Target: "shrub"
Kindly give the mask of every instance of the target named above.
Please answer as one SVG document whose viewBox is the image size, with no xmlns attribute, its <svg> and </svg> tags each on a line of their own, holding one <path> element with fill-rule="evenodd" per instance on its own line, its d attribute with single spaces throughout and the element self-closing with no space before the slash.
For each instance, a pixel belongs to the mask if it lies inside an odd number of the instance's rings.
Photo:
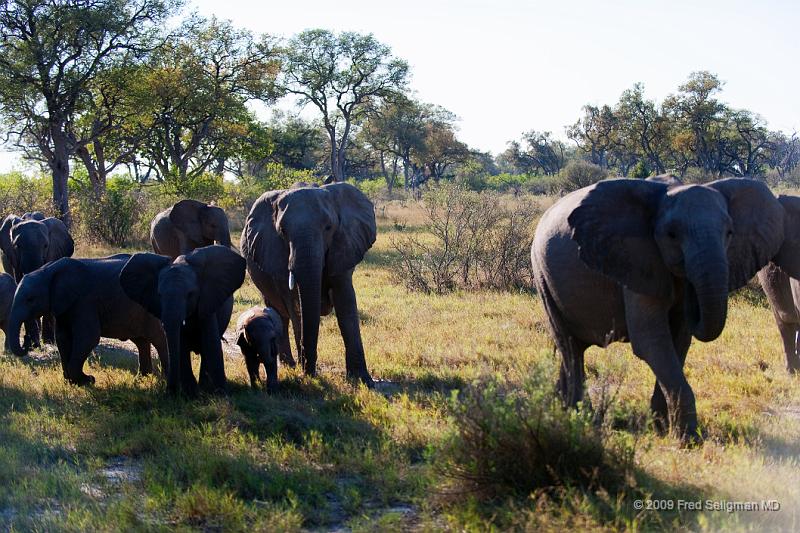
<svg viewBox="0 0 800 533">
<path fill-rule="evenodd" d="M 478 193 L 468 190 L 466 184 L 452 183 L 428 191 L 423 198 L 426 213 L 428 234 L 422 237 L 413 235 L 393 241 L 393 245 L 401 260 L 395 276 L 410 289 L 439 294 L 459 288 L 475 288 L 482 287 L 505 290 L 531 288 L 532 272 L 528 249 L 533 236 L 533 223 L 538 213 L 538 207 L 529 201 L 508 199 L 491 192 Z"/>
<path fill-rule="evenodd" d="M 710 182 L 720 178 L 719 176 L 708 172 L 698 167 L 689 167 L 681 178 L 684 183 L 694 183 L 701 184 Z"/>
<path fill-rule="evenodd" d="M 572 160 L 564 169 L 562 175 L 562 188 L 564 192 L 571 192 L 593 184 L 608 177 L 608 171 L 597 165 L 592 163 L 580 160 Z"/>
<path fill-rule="evenodd" d="M 114 177 L 108 180 L 106 193 L 100 198 L 96 198 L 91 187 L 84 182 L 74 181 L 74 196 L 77 200 L 76 224 L 86 236 L 116 247 L 125 247 L 134 242 L 146 241 L 146 236 L 133 231 L 145 212 L 146 197 L 141 190 L 141 186 L 129 179 L 121 177 Z"/>
<path fill-rule="evenodd" d="M 556 396 L 549 380 L 540 372 L 521 384 L 512 384 L 498 377 L 482 378 L 451 398 L 450 408 L 455 426 L 438 455 L 437 466 L 444 476 L 455 482 L 460 492 L 469 492 L 484 500 L 510 496 L 525 497 L 533 492 L 542 491 L 555 494 L 560 489 L 605 490 L 613 494 L 632 485 L 635 448 L 633 444 L 613 435 L 609 429 L 594 424 L 591 413 L 584 409 L 566 409 Z"/>
<path fill-rule="evenodd" d="M 645 179 L 651 175 L 651 171 L 645 160 L 641 160 L 632 168 L 630 177 L 638 179 Z"/>
<path fill-rule="evenodd" d="M 12 213 L 20 215 L 26 212 L 40 211 L 49 216 L 57 215 L 53 206 L 52 199 L 52 179 L 44 176 L 30 177 L 16 171 L 0 175 L 0 205 L 3 209 L 0 213 L 0 220 L 7 215 Z"/>
</svg>

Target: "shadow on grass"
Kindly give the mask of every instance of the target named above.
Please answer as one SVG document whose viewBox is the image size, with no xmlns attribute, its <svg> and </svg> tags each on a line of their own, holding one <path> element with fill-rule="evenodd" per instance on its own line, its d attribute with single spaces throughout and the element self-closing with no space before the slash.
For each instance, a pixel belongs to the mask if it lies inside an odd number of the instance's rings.
<svg viewBox="0 0 800 533">
<path fill-rule="evenodd" d="M 401 257 L 400 253 L 393 249 L 383 250 L 379 250 L 371 249 L 364 258 L 363 264 L 378 267 L 392 267 L 401 263 Z"/>
</svg>

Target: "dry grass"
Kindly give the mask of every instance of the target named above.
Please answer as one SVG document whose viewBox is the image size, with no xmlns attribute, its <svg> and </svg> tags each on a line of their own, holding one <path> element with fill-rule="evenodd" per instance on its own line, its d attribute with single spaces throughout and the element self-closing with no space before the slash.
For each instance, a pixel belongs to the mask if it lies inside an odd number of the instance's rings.
<svg viewBox="0 0 800 533">
<path fill-rule="evenodd" d="M 614 395 L 611 411 L 620 435 L 636 441 L 637 492 L 659 499 L 747 501 L 779 500 L 780 512 L 670 511 L 635 510 L 633 501 L 574 490 L 555 499 L 542 495 L 496 502 L 490 508 L 468 497 L 455 501 L 440 498 L 444 481 L 434 467 L 435 451 L 453 430 L 448 405 L 452 391 L 489 372 L 521 383 L 534 367 L 552 364 L 553 350 L 540 301 L 532 295 L 487 292 L 432 295 L 410 293 L 391 279 L 395 260 L 391 239 L 418 228 L 423 212 L 413 204 L 388 203 L 380 222 L 379 239 L 355 276 L 368 364 L 380 387 L 372 392 L 345 382 L 343 348 L 333 316 L 322 320 L 320 343 L 320 377 L 312 381 L 281 367 L 282 393 L 273 397 L 250 391 L 243 359 L 231 345 L 226 346 L 226 369 L 231 385 L 231 396 L 189 402 L 167 398 L 158 379 L 134 377 L 135 359 L 130 344 L 104 341 L 88 362 L 98 384 L 86 390 L 64 384 L 55 352 L 38 353 L 21 361 L 8 356 L 0 357 L 0 527 L 48 530 L 158 530 L 175 528 L 241 530 L 334 529 L 347 526 L 358 530 L 531 528 L 646 529 L 659 527 L 692 529 L 793 530 L 800 526 L 800 386 L 784 369 L 780 339 L 769 310 L 750 298 L 734 295 L 724 335 L 712 343 L 693 342 L 686 373 L 695 390 L 701 423 L 711 437 L 703 446 L 687 450 L 670 438 L 657 436 L 643 424 L 654 377 L 623 343 L 587 352 L 588 384 L 595 406 Z M 236 313 L 260 302 L 249 279 L 236 296 Z M 113 250 L 80 244 L 76 256 L 98 256 Z M 118 479 L 108 475 L 109 465 L 122 463 L 130 474 Z"/>
</svg>

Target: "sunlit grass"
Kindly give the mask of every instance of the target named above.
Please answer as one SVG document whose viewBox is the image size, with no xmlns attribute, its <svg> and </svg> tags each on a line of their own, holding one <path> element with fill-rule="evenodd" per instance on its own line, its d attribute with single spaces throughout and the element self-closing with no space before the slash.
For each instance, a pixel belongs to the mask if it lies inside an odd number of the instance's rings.
<svg viewBox="0 0 800 533">
<path fill-rule="evenodd" d="M 732 299 L 724 335 L 712 343 L 693 342 L 685 369 L 696 394 L 700 421 L 709 438 L 702 447 L 687 449 L 671 438 L 656 436 L 645 424 L 654 377 L 624 343 L 587 351 L 588 390 L 595 405 L 612 396 L 619 431 L 635 440 L 639 490 L 655 499 L 751 501 L 779 500 L 781 512 L 637 511 L 629 500 L 607 502 L 616 518 L 598 513 L 593 502 L 606 497 L 573 491 L 556 501 L 543 497 L 495 502 L 490 509 L 470 498 L 441 498 L 444 481 L 434 466 L 437 450 L 453 426 L 447 407 L 451 393 L 484 374 L 497 373 L 519 382 L 536 364 L 554 368 L 553 349 L 541 303 L 535 295 L 482 292 L 438 296 L 410 293 L 393 279 L 393 240 L 417 228 L 425 219 L 420 208 L 392 203 L 381 218 L 378 241 L 355 275 L 368 366 L 380 385 L 373 392 L 345 381 L 343 346 L 334 316 L 322 320 L 319 358 L 320 378 L 310 379 L 281 367 L 282 392 L 272 396 L 249 388 L 244 362 L 233 342 L 224 346 L 230 396 L 189 401 L 167 397 L 160 379 L 135 377 L 136 361 L 132 344 L 104 340 L 89 360 L 87 372 L 98 378 L 94 388 L 77 388 L 63 382 L 56 352 L 51 348 L 19 361 L 8 354 L 0 359 L 0 528 L 51 530 L 154 530 L 184 528 L 231 530 L 353 529 L 364 530 L 518 528 L 578 528 L 795 529 L 800 527 L 800 383 L 785 372 L 780 340 L 769 309 L 752 298 L 736 294 Z M 249 279 L 237 294 L 234 315 L 262 301 Z M 105 255 L 117 251 L 79 243 L 76 257 Z"/>
</svg>

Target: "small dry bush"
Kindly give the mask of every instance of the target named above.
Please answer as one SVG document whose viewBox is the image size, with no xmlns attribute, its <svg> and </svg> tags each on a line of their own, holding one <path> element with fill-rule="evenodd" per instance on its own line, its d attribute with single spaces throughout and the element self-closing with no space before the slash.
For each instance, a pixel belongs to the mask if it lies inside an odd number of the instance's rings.
<svg viewBox="0 0 800 533">
<path fill-rule="evenodd" d="M 634 485 L 634 444 L 595 422 L 596 418 L 586 409 L 567 409 L 556 396 L 551 384 L 541 374 L 527 379 L 523 384 L 513 385 L 498 377 L 482 378 L 451 399 L 451 411 L 455 426 L 438 458 L 438 466 L 444 476 L 453 482 L 453 493 L 475 494 L 479 499 L 490 500 L 511 497 L 526 497 L 532 493 L 541 492 L 556 495 L 563 489 L 576 489 L 588 491 L 605 491 L 610 494 L 617 494 Z"/>
<path fill-rule="evenodd" d="M 595 164 L 580 160 L 573 160 L 564 169 L 560 179 L 563 192 L 571 192 L 593 184 L 609 177 L 609 172 L 603 168 Z"/>
<path fill-rule="evenodd" d="M 427 234 L 409 235 L 393 241 L 393 246 L 401 259 L 395 277 L 410 289 L 440 294 L 460 288 L 468 289 L 485 288 L 504 290 L 529 289 L 532 284 L 532 271 L 528 249 L 533 238 L 534 224 L 539 214 L 539 207 L 529 199 L 507 199 L 496 193 L 470 191 L 462 184 L 455 183 L 442 186 L 429 192 L 422 198 L 425 209 Z"/>
</svg>

